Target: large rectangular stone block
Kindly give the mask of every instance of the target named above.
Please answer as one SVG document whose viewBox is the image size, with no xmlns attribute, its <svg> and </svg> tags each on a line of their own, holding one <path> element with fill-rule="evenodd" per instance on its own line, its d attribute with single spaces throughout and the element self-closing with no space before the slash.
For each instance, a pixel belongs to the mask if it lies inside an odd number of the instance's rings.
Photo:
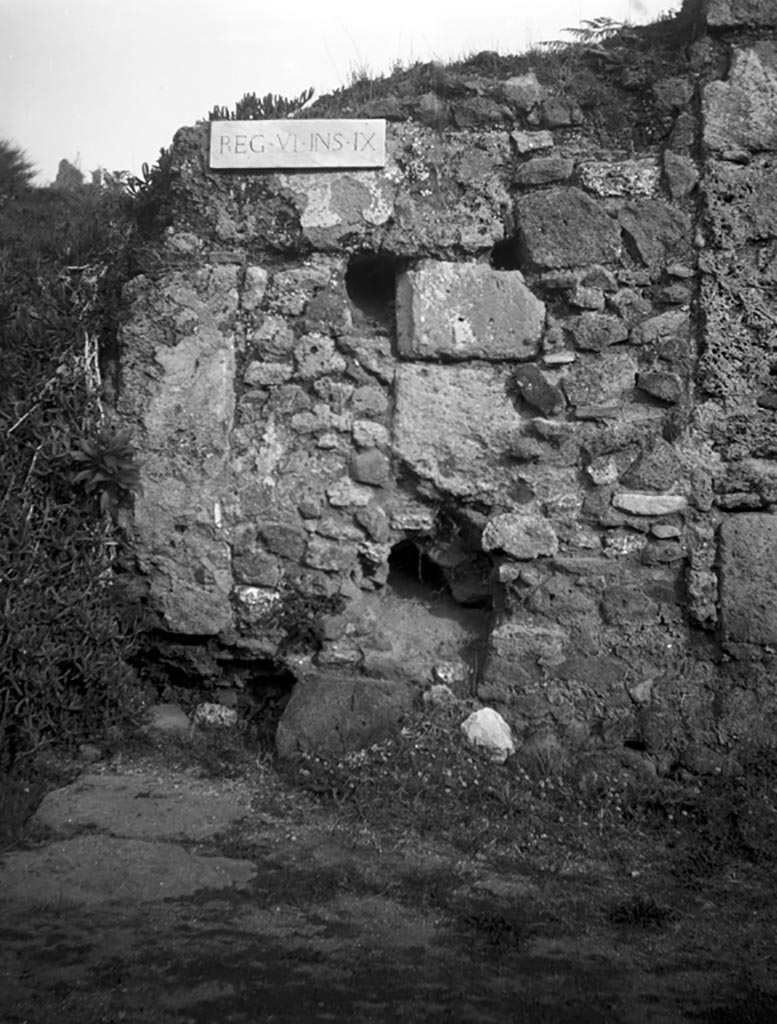
<svg viewBox="0 0 777 1024">
<path fill-rule="evenodd" d="M 777 125 L 774 114 L 777 97 L 777 46 L 770 40 L 762 40 L 747 48 L 735 48 L 728 80 L 711 82 L 705 88 L 703 94 L 704 142 L 712 152 L 747 150 L 760 151 L 777 149 Z"/>
<path fill-rule="evenodd" d="M 617 223 L 607 212 L 605 208 L 580 189 L 559 187 L 527 194 L 521 197 L 516 204 L 516 215 L 520 230 L 521 247 L 525 259 L 537 268 L 555 268 L 611 263 L 619 258 L 621 251 L 620 229 Z"/>
<path fill-rule="evenodd" d="M 519 271 L 501 271 L 484 264 L 469 264 L 424 260 L 415 269 L 402 274 L 397 282 L 396 309 L 399 352 L 404 356 L 419 359 L 530 359 L 536 355 L 545 320 L 545 305 L 532 294 Z"/>
<path fill-rule="evenodd" d="M 724 641 L 737 644 L 777 645 L 777 515 L 755 513 L 736 515 L 724 522 L 720 530 L 720 587 L 721 619 Z"/>
<path fill-rule="evenodd" d="M 522 431 L 521 419 L 508 396 L 507 371 L 487 366 L 431 366 L 411 364 L 399 367 L 396 379 L 396 405 L 394 423 L 395 452 L 418 477 L 433 482 L 440 492 L 492 501 L 498 496 L 511 506 L 518 470 L 506 463 L 505 457 Z"/>
</svg>

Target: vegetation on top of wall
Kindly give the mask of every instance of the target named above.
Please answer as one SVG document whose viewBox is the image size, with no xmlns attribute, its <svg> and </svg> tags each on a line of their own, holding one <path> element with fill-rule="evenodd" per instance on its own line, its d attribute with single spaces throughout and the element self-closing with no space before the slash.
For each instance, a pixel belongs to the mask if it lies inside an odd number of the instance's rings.
<svg viewBox="0 0 777 1024">
<path fill-rule="evenodd" d="M 127 660 L 133 648 L 133 625 L 125 620 L 114 587 L 115 554 L 120 538 L 112 512 L 129 499 L 138 482 L 129 438 L 109 431 L 102 396 L 100 348 L 117 317 L 119 276 L 132 230 L 129 199 L 124 191 L 83 187 L 69 192 L 18 187 L 26 169 L 22 165 L 20 179 L 0 197 L 0 433 L 0 719 L 0 773 L 8 771 L 45 746 L 74 744 L 110 731 L 136 712 L 140 692 Z"/>
<path fill-rule="evenodd" d="M 311 101 L 315 90 L 311 87 L 292 98 L 270 93 L 261 98 L 255 93 L 245 93 L 232 110 L 225 106 L 215 105 L 209 113 L 209 120 L 252 120 L 281 119 L 295 116 Z"/>
<path fill-rule="evenodd" d="M 444 128 L 456 124 L 452 109 L 457 101 L 473 96 L 501 103 L 501 82 L 513 77 L 534 72 L 539 82 L 578 102 L 591 122 L 590 126 L 604 144 L 629 145 L 641 122 L 649 121 L 648 106 L 652 106 L 651 85 L 658 79 L 687 71 L 688 47 L 701 31 L 699 0 L 687 0 L 679 13 L 664 15 L 651 25 L 631 26 L 601 18 L 583 23 L 580 28 L 566 30 L 574 39 L 546 42 L 517 55 L 485 51 L 443 64 L 439 62 L 417 62 L 407 68 L 398 62 L 388 75 L 371 76 L 365 69 L 351 76 L 350 84 L 314 101 L 305 111 L 305 116 L 320 117 L 378 116 L 397 121 L 415 118 L 418 98 L 433 93 L 448 108 L 437 127 Z M 501 115 L 495 110 L 495 127 Z M 647 125 L 647 135 L 655 134 Z"/>
</svg>

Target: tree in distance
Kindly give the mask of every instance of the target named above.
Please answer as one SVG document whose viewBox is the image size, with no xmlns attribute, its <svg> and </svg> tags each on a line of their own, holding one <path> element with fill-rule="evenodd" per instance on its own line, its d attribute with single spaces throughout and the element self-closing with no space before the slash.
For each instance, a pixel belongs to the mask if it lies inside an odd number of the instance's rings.
<svg viewBox="0 0 777 1024">
<path fill-rule="evenodd" d="M 35 168 L 22 149 L 6 139 L 0 139 L 0 198 L 20 193 L 30 186 L 35 173 Z"/>
</svg>

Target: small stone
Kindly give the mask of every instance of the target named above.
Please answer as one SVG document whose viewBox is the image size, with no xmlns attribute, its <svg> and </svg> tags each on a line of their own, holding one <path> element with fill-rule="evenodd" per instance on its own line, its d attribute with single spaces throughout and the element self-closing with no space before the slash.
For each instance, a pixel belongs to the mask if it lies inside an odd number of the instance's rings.
<svg viewBox="0 0 777 1024">
<path fill-rule="evenodd" d="M 682 384 L 678 375 L 668 371 L 655 370 L 638 373 L 637 384 L 640 389 L 655 397 L 669 403 L 675 403 L 679 401 L 682 395 Z"/>
<path fill-rule="evenodd" d="M 384 510 L 376 505 L 362 508 L 358 508 L 354 513 L 354 519 L 368 534 L 372 540 L 378 543 L 385 543 L 389 537 L 389 529 L 388 518 Z"/>
<path fill-rule="evenodd" d="M 594 312 L 586 312 L 575 318 L 571 318 L 567 325 L 577 347 L 584 350 L 595 351 L 601 351 L 605 348 L 627 340 L 629 333 L 627 325 L 620 319 L 611 315 Z"/>
<path fill-rule="evenodd" d="M 514 143 L 518 153 L 522 155 L 531 152 L 539 150 L 550 149 L 554 147 L 554 141 L 552 133 L 546 130 L 532 132 L 516 130 L 509 134 Z"/>
<path fill-rule="evenodd" d="M 631 464 L 626 470 L 621 479 L 622 486 L 637 492 L 664 492 L 670 490 L 682 473 L 680 463 L 674 447 L 662 438 L 656 438 Z"/>
<path fill-rule="evenodd" d="M 245 280 L 241 296 L 241 305 L 244 310 L 253 311 L 261 304 L 267 287 L 268 273 L 264 268 L 257 266 L 248 266 L 245 272 Z"/>
<path fill-rule="evenodd" d="M 533 71 L 528 73 L 510 78 L 502 83 L 502 93 L 505 99 L 514 106 L 523 111 L 527 112 L 540 102 L 544 91 Z M 536 133 L 537 134 L 551 135 L 548 133 Z"/>
<path fill-rule="evenodd" d="M 306 519 L 314 519 L 319 517 L 322 512 L 322 504 L 318 498 L 306 497 L 301 500 L 298 505 L 298 510 L 301 516 Z"/>
<path fill-rule="evenodd" d="M 574 352 L 566 350 L 565 351 L 551 352 L 545 353 L 542 358 L 543 363 L 550 367 L 565 365 L 575 362 L 577 357 Z"/>
<path fill-rule="evenodd" d="M 458 703 L 458 699 L 453 691 L 446 684 L 436 683 L 424 692 L 422 697 L 424 706 L 430 708 L 451 706 Z"/>
<path fill-rule="evenodd" d="M 484 751 L 492 762 L 503 764 L 515 753 L 515 745 L 510 727 L 498 712 L 491 708 L 483 708 L 473 713 L 461 724 L 462 733 L 469 744 Z"/>
<path fill-rule="evenodd" d="M 615 459 L 611 456 L 602 456 L 592 460 L 591 464 L 586 468 L 586 472 L 596 486 L 603 486 L 614 483 L 618 480 L 619 474 L 619 468 Z"/>
<path fill-rule="evenodd" d="M 542 555 L 555 555 L 558 550 L 558 540 L 554 530 L 548 521 L 536 515 L 524 515 L 513 513 L 503 513 L 490 519 L 484 529 L 481 542 L 484 551 L 501 550 L 517 560 L 530 560 Z"/>
<path fill-rule="evenodd" d="M 568 300 L 571 305 L 577 308 L 596 311 L 600 311 L 604 309 L 605 301 L 604 294 L 602 290 L 596 287 L 587 287 L 580 284 L 568 293 Z"/>
<path fill-rule="evenodd" d="M 577 419 L 582 420 L 617 419 L 621 411 L 620 406 L 586 405 L 584 406 L 577 406 L 575 410 L 575 415 Z"/>
<path fill-rule="evenodd" d="M 538 409 L 546 416 L 552 416 L 562 411 L 566 405 L 563 393 L 559 388 L 551 384 L 534 364 L 528 364 L 517 368 L 513 374 L 513 380 L 523 399 L 528 403 Z"/>
<path fill-rule="evenodd" d="M 454 685 L 460 688 L 467 685 L 470 679 L 471 673 L 469 665 L 462 660 L 456 660 L 454 661 L 447 661 L 438 663 L 433 666 L 432 672 L 435 683 L 445 687 L 447 689 Z"/>
<path fill-rule="evenodd" d="M 673 540 L 658 540 L 647 545 L 642 549 L 641 560 L 643 564 L 650 565 L 666 564 L 684 559 L 686 555 L 686 551 L 682 544 Z"/>
<path fill-rule="evenodd" d="M 359 507 L 369 505 L 372 497 L 372 492 L 365 487 L 361 487 L 349 479 L 343 479 L 330 486 L 325 493 L 331 506 L 336 507 Z"/>
<path fill-rule="evenodd" d="M 329 540 L 319 537 L 312 537 L 308 543 L 305 553 L 304 562 L 308 567 L 328 572 L 336 572 L 340 573 L 350 571 L 356 562 L 356 550 L 354 546 L 337 540 Z"/>
<path fill-rule="evenodd" d="M 332 339 L 319 334 L 308 334 L 302 338 L 294 350 L 294 356 L 296 364 L 297 375 L 304 380 L 311 380 L 326 374 L 334 374 L 343 372 L 346 367 L 346 360 L 336 349 Z"/>
<path fill-rule="evenodd" d="M 631 344 L 638 345 L 652 344 L 656 342 L 671 338 L 687 339 L 690 331 L 690 316 L 688 312 L 683 310 L 671 310 L 646 319 L 632 329 L 630 337 Z"/>
<path fill-rule="evenodd" d="M 351 460 L 350 467 L 351 476 L 358 482 L 380 487 L 388 483 L 389 477 L 389 463 L 387 457 L 375 448 L 355 454 Z"/>
<path fill-rule="evenodd" d="M 681 528 L 677 525 L 665 523 L 658 523 L 652 525 L 650 529 L 651 534 L 661 540 L 678 538 L 681 534 Z"/>
<path fill-rule="evenodd" d="M 188 717 L 178 705 L 170 703 L 163 703 L 151 706 L 148 710 L 149 720 L 141 731 L 150 732 L 186 734 L 190 728 L 190 722 Z"/>
<path fill-rule="evenodd" d="M 683 511 L 687 505 L 687 499 L 681 495 L 664 495 L 622 492 L 614 494 L 612 498 L 612 505 L 621 510 L 636 515 L 665 515 Z"/>
<path fill-rule="evenodd" d="M 78 747 L 79 759 L 86 763 L 93 763 L 100 760 L 102 756 L 102 752 L 100 748 L 92 744 L 86 743 L 81 743 Z"/>
<path fill-rule="evenodd" d="M 353 412 L 367 417 L 384 415 L 388 408 L 388 399 L 385 393 L 376 387 L 368 385 L 355 388 L 352 398 Z"/>
<path fill-rule="evenodd" d="M 669 189 L 673 199 L 680 199 L 690 194 L 698 182 L 699 178 L 699 172 L 693 160 L 688 157 L 668 151 L 664 155 L 664 171 Z"/>
<path fill-rule="evenodd" d="M 597 288 L 606 293 L 611 294 L 615 293 L 618 289 L 617 279 L 613 273 L 605 267 L 601 266 L 593 266 L 587 270 L 579 283 L 585 287 Z"/>
<path fill-rule="evenodd" d="M 567 127 L 582 123 L 583 119 L 582 112 L 576 100 L 559 96 L 551 96 L 541 102 L 540 109 L 540 114 L 542 121 L 548 128 Z"/>
<path fill-rule="evenodd" d="M 305 534 L 301 528 L 293 523 L 275 522 L 259 522 L 257 526 L 257 536 L 264 544 L 268 551 L 291 560 L 297 560 L 301 555 L 306 542 Z"/>
<path fill-rule="evenodd" d="M 515 180 L 520 185 L 541 185 L 566 180 L 571 177 L 574 169 L 574 160 L 557 156 L 533 157 L 519 168 Z"/>
<path fill-rule="evenodd" d="M 353 439 L 355 444 L 361 448 L 385 448 L 389 442 L 389 433 L 386 427 L 381 424 L 371 420 L 355 420 L 353 424 Z"/>
<path fill-rule="evenodd" d="M 238 714 L 236 710 L 219 704 L 206 702 L 196 707 L 192 717 L 192 725 L 197 726 L 211 726 L 221 728 L 232 728 L 238 723 Z"/>
<path fill-rule="evenodd" d="M 293 369 L 288 363 L 251 361 L 247 366 L 243 377 L 244 383 L 250 386 L 274 386 L 284 383 L 290 379 L 293 373 Z"/>
</svg>

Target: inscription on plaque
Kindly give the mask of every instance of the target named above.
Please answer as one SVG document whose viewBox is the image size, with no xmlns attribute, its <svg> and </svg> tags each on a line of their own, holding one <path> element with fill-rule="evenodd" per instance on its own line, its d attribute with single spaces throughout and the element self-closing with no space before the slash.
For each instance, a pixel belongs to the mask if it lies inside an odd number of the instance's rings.
<svg viewBox="0 0 777 1024">
<path fill-rule="evenodd" d="M 385 162 L 385 121 L 381 119 L 344 120 L 277 120 L 211 121 L 210 164 L 211 169 L 236 169 L 367 168 L 382 167 Z"/>
</svg>

